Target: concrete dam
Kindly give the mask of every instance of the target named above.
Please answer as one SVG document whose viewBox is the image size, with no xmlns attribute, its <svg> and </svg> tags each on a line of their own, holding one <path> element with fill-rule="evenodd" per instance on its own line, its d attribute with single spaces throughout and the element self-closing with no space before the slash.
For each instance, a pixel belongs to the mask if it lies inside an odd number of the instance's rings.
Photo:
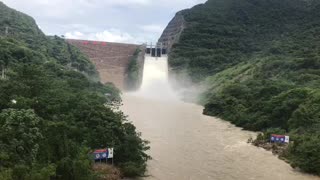
<svg viewBox="0 0 320 180">
<path fill-rule="evenodd" d="M 125 90 L 127 89 L 127 84 L 126 80 L 128 75 L 128 68 L 129 64 L 133 57 L 137 49 L 141 49 L 137 59 L 139 66 L 143 67 L 144 62 L 145 46 L 143 45 L 116 43 L 96 41 L 81 40 L 67 39 L 66 41 L 70 44 L 75 46 L 80 49 L 82 53 L 84 53 L 95 66 L 100 75 L 100 79 L 102 83 L 112 82 L 118 89 Z M 141 73 L 140 77 L 142 81 L 142 67 L 141 69 Z"/>
<path fill-rule="evenodd" d="M 137 61 L 139 69 L 139 73 L 138 86 L 140 87 L 142 81 L 143 75 L 143 71 L 145 55 L 148 55 L 154 57 L 160 57 L 167 53 L 167 46 L 163 46 L 162 43 L 136 45 L 136 44 L 115 43 L 98 41 L 67 39 L 66 41 L 70 44 L 80 49 L 81 52 L 84 53 L 95 66 L 100 76 L 100 82 L 105 83 L 112 82 L 115 86 L 121 90 L 128 90 L 130 89 L 128 81 L 128 67 L 131 61 L 132 61 L 137 50 L 139 50 Z"/>
</svg>

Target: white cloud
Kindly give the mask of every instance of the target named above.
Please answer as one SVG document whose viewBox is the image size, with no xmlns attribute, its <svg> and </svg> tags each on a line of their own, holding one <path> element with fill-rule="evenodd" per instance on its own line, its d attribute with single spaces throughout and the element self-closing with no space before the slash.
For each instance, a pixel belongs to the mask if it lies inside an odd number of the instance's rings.
<svg viewBox="0 0 320 180">
<path fill-rule="evenodd" d="M 69 39 L 83 39 L 84 37 L 83 36 L 78 34 L 76 30 L 75 32 L 69 32 L 65 33 L 65 35 L 64 36 Z"/>
<path fill-rule="evenodd" d="M 161 25 L 154 24 L 150 24 L 148 25 L 144 25 L 140 26 L 140 29 L 146 32 L 156 33 L 160 33 L 164 30 L 165 26 Z"/>
<path fill-rule="evenodd" d="M 133 42 L 135 41 L 133 35 L 132 37 L 129 33 L 123 32 L 119 31 L 121 30 L 112 29 L 110 31 L 106 30 L 102 32 L 99 32 L 94 35 L 95 38 L 99 40 L 113 42 Z"/>
<path fill-rule="evenodd" d="M 137 44 L 141 44 L 149 42 L 156 42 L 158 37 L 158 35 L 154 35 L 153 33 L 145 34 L 147 33 L 143 32 L 132 34 L 125 32 L 120 31 L 122 30 L 116 29 L 107 29 L 109 30 L 105 30 L 98 32 L 91 33 L 87 33 L 76 31 L 69 32 L 65 33 L 64 37 L 70 39 L 91 40 L 102 41 L 109 42 L 130 43 Z"/>
<path fill-rule="evenodd" d="M 105 30 L 101 32 L 93 33 L 89 33 L 85 34 L 81 32 L 77 31 L 71 32 L 67 32 L 65 35 L 66 38 L 73 39 L 84 39 L 91 40 L 104 41 L 111 42 L 130 43 L 138 43 L 139 40 L 136 39 L 131 35 L 129 33 L 123 32 L 117 29 L 111 29 L 109 30 Z"/>
</svg>

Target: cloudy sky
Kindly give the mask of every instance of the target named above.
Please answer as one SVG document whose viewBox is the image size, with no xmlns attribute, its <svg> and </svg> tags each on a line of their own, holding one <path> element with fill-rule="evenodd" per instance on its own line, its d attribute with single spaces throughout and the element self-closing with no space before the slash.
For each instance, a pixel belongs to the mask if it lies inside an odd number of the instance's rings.
<svg viewBox="0 0 320 180">
<path fill-rule="evenodd" d="M 68 38 L 85 39 L 106 41 L 113 42 L 140 43 L 149 42 L 156 42 L 165 27 L 177 11 L 194 6 L 194 5 L 205 2 L 205 0 L 1 0 L 6 4 L 11 7 L 20 11 L 28 14 L 35 18 L 40 28 L 48 35 L 64 35 Z"/>
</svg>

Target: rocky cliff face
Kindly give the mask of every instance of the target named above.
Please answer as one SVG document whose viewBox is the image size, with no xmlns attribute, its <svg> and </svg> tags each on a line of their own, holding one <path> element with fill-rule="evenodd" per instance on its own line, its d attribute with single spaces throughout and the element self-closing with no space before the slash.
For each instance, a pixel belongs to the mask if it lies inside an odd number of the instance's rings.
<svg viewBox="0 0 320 180">
<path fill-rule="evenodd" d="M 185 27 L 185 23 L 184 18 L 181 12 L 178 12 L 175 16 L 169 23 L 162 34 L 158 41 L 158 43 L 162 43 L 163 48 L 166 48 L 169 53 L 172 46 L 172 45 L 178 41 L 181 33 Z"/>
<path fill-rule="evenodd" d="M 105 42 L 101 42 L 80 40 L 74 40 L 68 39 L 67 42 L 79 48 L 95 65 L 100 75 L 100 79 L 102 83 L 112 82 L 115 86 L 122 90 L 125 90 L 126 84 L 127 69 L 129 64 L 130 60 L 132 60 L 133 55 L 137 48 L 142 47 L 138 45 Z M 143 63 L 143 57 L 140 57 L 139 64 Z"/>
</svg>

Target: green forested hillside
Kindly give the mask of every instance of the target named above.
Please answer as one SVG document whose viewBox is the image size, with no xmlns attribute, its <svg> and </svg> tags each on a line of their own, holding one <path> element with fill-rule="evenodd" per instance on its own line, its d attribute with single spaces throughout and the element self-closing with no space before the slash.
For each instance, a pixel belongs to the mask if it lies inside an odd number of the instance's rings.
<svg viewBox="0 0 320 180">
<path fill-rule="evenodd" d="M 98 76 L 94 66 L 74 47 L 66 44 L 64 40 L 57 37 L 48 38 L 40 31 L 32 18 L 9 8 L 0 2 L 0 28 L 1 32 L 0 43 L 0 169 L 0 179 L 5 180 L 18 179 L 16 180 L 71 179 L 96 179 L 97 175 L 91 169 L 92 162 L 87 154 L 93 149 L 111 147 L 115 148 L 115 155 L 114 162 L 126 176 L 135 176 L 144 174 L 148 157 L 144 151 L 148 149 L 147 142 L 141 139 L 135 128 L 117 108 L 121 101 L 119 91 L 111 84 L 104 85 L 97 81 Z M 4 33 L 7 26 L 8 34 Z"/>
<path fill-rule="evenodd" d="M 181 36 L 179 42 L 174 45 L 168 62 L 175 73 L 186 73 L 196 83 L 203 83 L 208 87 L 206 91 L 201 97 L 201 102 L 205 105 L 204 114 L 218 116 L 246 129 L 271 133 L 285 133 L 290 135 L 293 142 L 284 155 L 294 167 L 299 166 L 303 171 L 320 174 L 320 47 L 320 1 L 312 0 L 210 0 L 203 5 L 199 5 L 189 10 L 182 11 L 186 22 L 186 27 Z"/>
</svg>

